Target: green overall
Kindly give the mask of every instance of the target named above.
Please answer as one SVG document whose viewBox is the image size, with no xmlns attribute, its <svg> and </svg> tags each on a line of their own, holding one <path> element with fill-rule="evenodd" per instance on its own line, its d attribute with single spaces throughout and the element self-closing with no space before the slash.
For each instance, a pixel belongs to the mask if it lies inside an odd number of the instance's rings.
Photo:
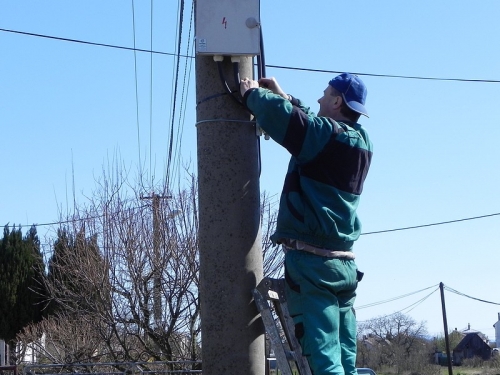
<svg viewBox="0 0 500 375">
<path fill-rule="evenodd" d="M 356 358 L 356 320 L 353 308 L 356 294 L 357 280 L 357 268 L 354 260 L 336 259 L 324 257 L 298 250 L 287 251 L 285 258 L 285 290 L 288 307 L 295 324 L 295 333 L 301 345 L 303 353 L 307 358 L 314 375 L 335 374 L 357 375 L 355 364 Z"/>
</svg>

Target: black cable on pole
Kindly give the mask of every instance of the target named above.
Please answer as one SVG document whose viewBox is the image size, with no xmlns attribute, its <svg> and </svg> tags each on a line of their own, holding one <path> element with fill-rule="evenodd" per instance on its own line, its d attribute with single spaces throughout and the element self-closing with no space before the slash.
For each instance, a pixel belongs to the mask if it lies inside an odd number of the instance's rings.
<svg viewBox="0 0 500 375">
<path fill-rule="evenodd" d="M 237 86 L 238 89 L 240 86 L 241 80 L 240 82 L 239 66 L 239 62 L 236 61 L 232 63 L 233 67 L 233 78 L 236 86 Z M 238 92 L 239 93 L 240 93 L 239 89 Z"/>
<path fill-rule="evenodd" d="M 260 48 L 260 52 L 257 56 L 257 67 L 258 79 L 262 78 L 267 76 L 266 71 L 265 64 L 265 60 L 264 43 L 263 38 L 262 23 L 259 26 L 259 35 L 260 39 L 259 44 Z M 258 158 L 259 178 L 261 175 L 262 169 L 261 146 L 261 142 L 260 137 L 257 137 L 258 146 Z M 256 126 L 257 128 L 257 123 Z"/>
<path fill-rule="evenodd" d="M 259 66 L 258 70 L 259 72 L 259 77 L 257 78 L 267 77 L 266 70 L 265 58 L 264 45 L 263 36 L 262 25 L 259 25 L 260 39 L 260 53 L 257 57 L 258 64 Z"/>
<path fill-rule="evenodd" d="M 235 91 L 231 91 L 231 90 L 228 85 L 222 68 L 222 63 L 221 61 L 217 61 L 217 66 L 220 79 L 224 89 L 234 101 L 240 105 L 244 105 L 243 104 L 235 95 Z"/>
</svg>

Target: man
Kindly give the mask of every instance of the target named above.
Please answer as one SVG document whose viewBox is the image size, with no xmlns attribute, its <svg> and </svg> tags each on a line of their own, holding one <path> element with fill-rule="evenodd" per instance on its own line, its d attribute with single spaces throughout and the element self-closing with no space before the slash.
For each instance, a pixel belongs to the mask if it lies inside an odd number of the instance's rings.
<svg viewBox="0 0 500 375">
<path fill-rule="evenodd" d="M 295 323 L 295 332 L 314 375 L 335 374 L 356 374 L 356 321 L 353 308 L 357 284 L 362 275 L 354 262 L 353 243 L 360 236 L 361 226 L 356 211 L 372 156 L 372 145 L 365 130 L 358 122 L 360 115 L 368 116 L 364 106 L 367 92 L 364 83 L 355 75 L 343 73 L 331 80 L 318 102 L 320 106 L 317 116 L 299 100 L 285 93 L 274 78 L 263 78 L 258 81 L 243 79 L 240 87 L 244 102 L 265 132 L 290 152 L 291 156 L 281 198 L 276 231 L 271 237 L 273 243 L 283 245 L 285 252 L 285 262 L 286 296 L 290 313 Z"/>
</svg>

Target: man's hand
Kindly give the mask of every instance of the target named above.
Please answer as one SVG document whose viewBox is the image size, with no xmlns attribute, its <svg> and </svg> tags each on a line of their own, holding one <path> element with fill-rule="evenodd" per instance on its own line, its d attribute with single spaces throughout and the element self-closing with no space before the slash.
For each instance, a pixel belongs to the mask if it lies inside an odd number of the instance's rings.
<svg viewBox="0 0 500 375">
<path fill-rule="evenodd" d="M 274 77 L 270 77 L 272 78 L 262 78 L 258 81 L 261 87 L 264 87 L 269 89 L 274 93 L 281 96 L 286 99 L 288 99 L 288 95 L 283 91 Z"/>
<path fill-rule="evenodd" d="M 259 87 L 259 83 L 257 81 L 251 80 L 247 78 L 245 78 L 241 80 L 240 85 L 240 91 L 242 96 L 244 96 L 245 92 L 250 89 Z"/>
</svg>

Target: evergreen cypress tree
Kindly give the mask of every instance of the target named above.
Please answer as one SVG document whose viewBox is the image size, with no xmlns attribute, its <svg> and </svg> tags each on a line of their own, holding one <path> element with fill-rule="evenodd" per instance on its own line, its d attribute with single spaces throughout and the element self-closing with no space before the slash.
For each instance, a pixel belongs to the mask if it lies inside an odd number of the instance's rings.
<svg viewBox="0 0 500 375">
<path fill-rule="evenodd" d="M 22 322 L 31 322 L 36 323 L 42 320 L 45 305 L 47 301 L 47 293 L 45 287 L 45 267 L 40 247 L 40 243 L 35 226 L 32 226 L 26 235 L 23 240 L 23 248 L 24 260 L 27 261 L 24 268 L 27 272 L 23 278 L 24 282 L 18 287 L 18 298 L 15 310 L 23 314 L 17 318 Z"/>
<path fill-rule="evenodd" d="M 34 226 L 23 240 L 21 227 L 15 227 L 10 231 L 8 226 L 4 226 L 4 236 L 0 242 L 0 296 L 0 338 L 11 342 L 15 337 L 28 323 L 40 321 L 42 317 L 43 301 L 45 297 L 43 277 L 45 277 L 43 262 L 40 251 L 40 244 Z"/>
<path fill-rule="evenodd" d="M 0 296 L 3 296 L 0 300 L 0 338 L 9 341 L 15 336 L 15 332 L 12 332 L 12 320 L 14 307 L 17 299 L 17 284 L 19 281 L 17 278 L 17 271 L 18 265 L 15 259 L 15 244 L 17 232 L 15 228 L 10 232 L 9 227 L 5 226 L 2 240 L 0 242 Z"/>
</svg>

